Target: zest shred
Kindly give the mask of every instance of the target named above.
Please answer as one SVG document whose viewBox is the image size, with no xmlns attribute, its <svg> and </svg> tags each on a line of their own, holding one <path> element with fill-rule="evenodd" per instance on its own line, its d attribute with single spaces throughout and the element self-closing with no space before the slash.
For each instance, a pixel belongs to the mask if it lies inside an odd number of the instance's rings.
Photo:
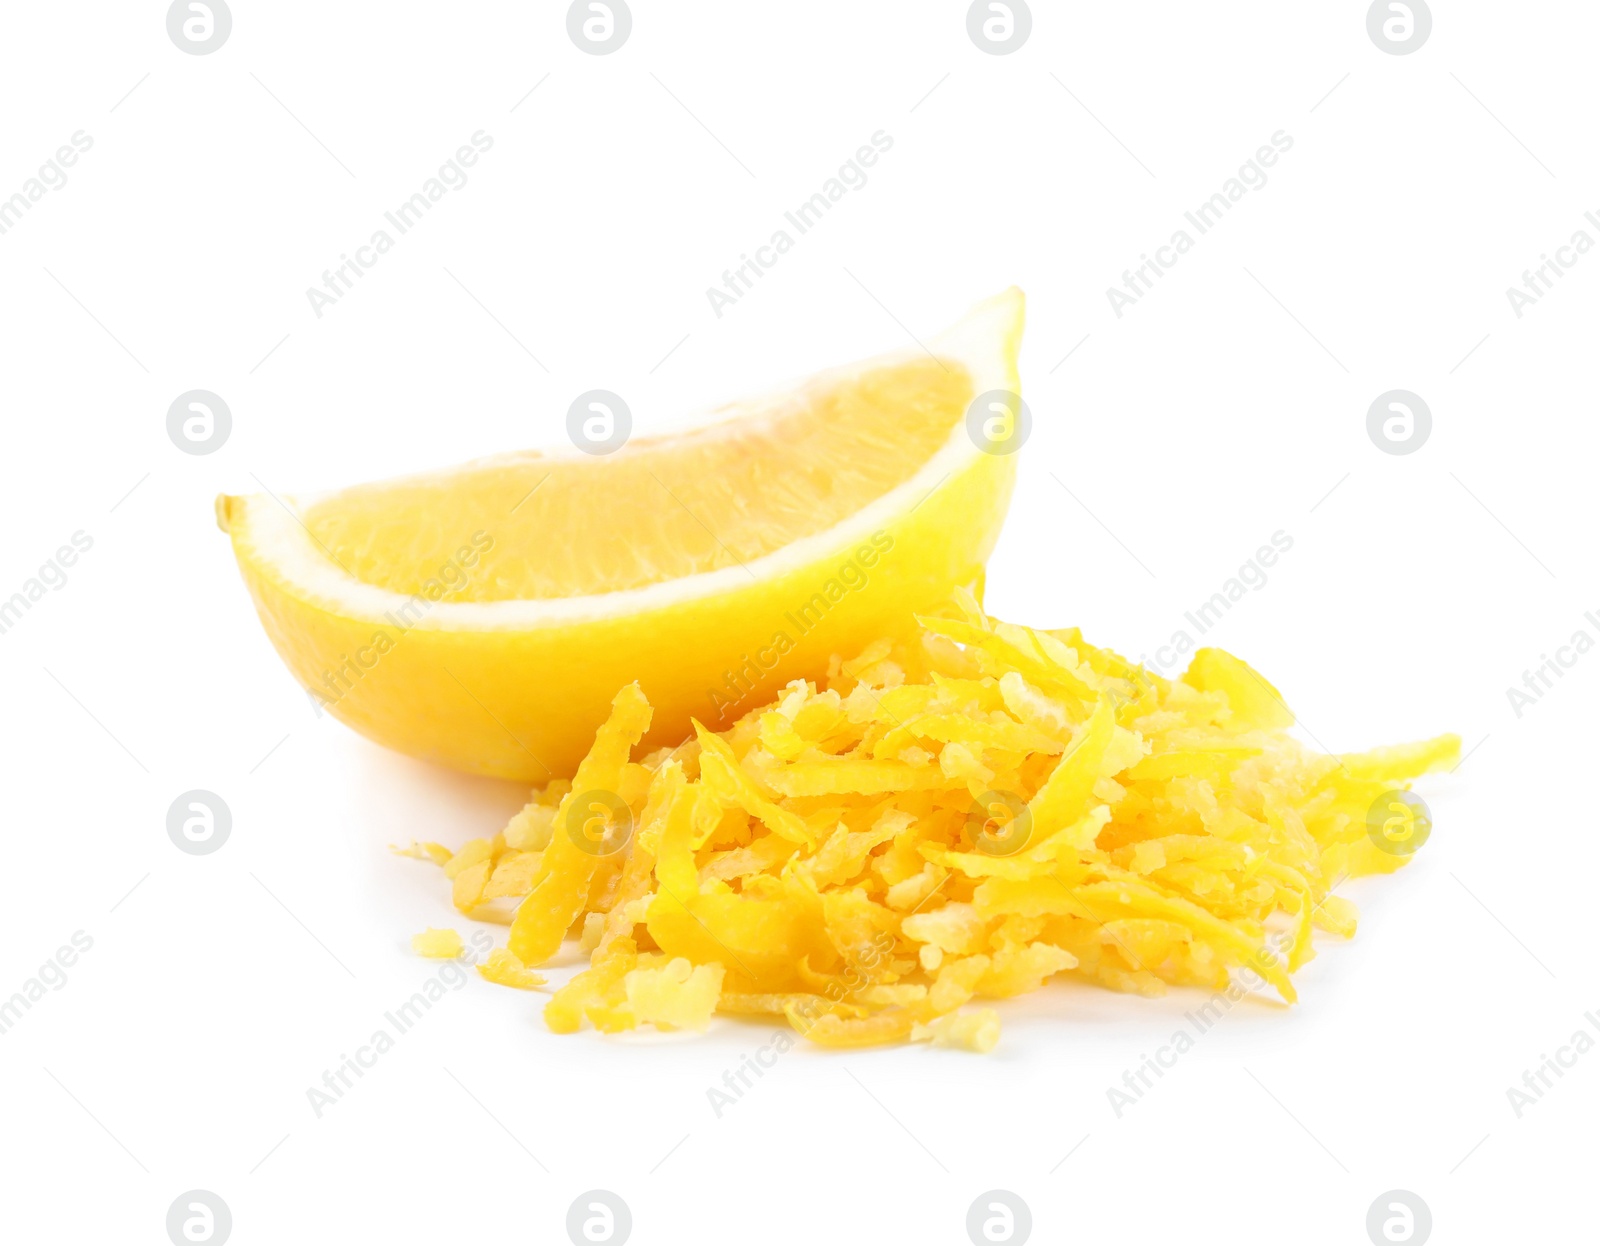
<svg viewBox="0 0 1600 1246">
<path fill-rule="evenodd" d="M 441 864 L 463 915 L 510 925 L 509 942 L 478 968 L 487 980 L 530 990 L 545 981 L 536 973 L 576 933 L 591 963 L 550 996 L 543 1015 L 551 1030 L 704 1029 L 713 1014 L 780 1016 L 822 1046 L 850 1047 L 910 1040 L 989 1051 L 1000 1036 L 997 1013 L 967 1003 L 1028 993 L 1058 973 L 1150 997 L 1173 985 L 1226 988 L 1232 970 L 1251 970 L 1292 1004 L 1291 974 L 1313 955 L 1312 928 L 1353 936 L 1357 910 L 1332 889 L 1352 875 L 1392 871 L 1406 862 L 1369 833 L 1368 809 L 1418 775 L 1456 763 L 1458 736 L 1343 756 L 1316 754 L 1285 733 L 1295 720 L 1276 690 L 1246 663 L 1219 649 L 1199 649 L 1181 680 L 1168 680 L 1083 641 L 1077 630 L 1038 631 L 994 620 L 962 593 L 949 617 L 920 617 L 911 642 L 876 641 L 852 661 L 834 660 L 823 688 L 800 680 L 720 733 L 696 723 L 694 738 L 631 761 L 652 713 L 637 684 L 623 688 L 575 776 L 540 788 L 500 834 L 451 850 L 427 843 L 406 851 Z"/>
</svg>

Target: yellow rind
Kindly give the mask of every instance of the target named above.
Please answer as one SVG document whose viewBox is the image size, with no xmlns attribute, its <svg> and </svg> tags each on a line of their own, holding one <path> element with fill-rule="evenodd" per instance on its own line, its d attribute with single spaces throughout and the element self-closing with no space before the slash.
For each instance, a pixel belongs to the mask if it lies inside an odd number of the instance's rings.
<svg viewBox="0 0 1600 1246">
<path fill-rule="evenodd" d="M 867 533 L 850 521 L 829 532 L 839 538 L 802 564 L 767 575 L 763 563 L 783 564 L 782 551 L 758 560 L 720 591 L 676 597 L 632 612 L 494 626 L 456 626 L 467 607 L 454 603 L 404 630 L 378 612 L 354 608 L 293 579 L 257 535 L 263 525 L 282 525 L 282 504 L 270 496 L 218 498 L 217 523 L 230 535 L 237 561 L 264 628 L 291 673 L 329 713 L 380 744 L 420 758 L 469 772 L 537 782 L 573 772 L 618 688 L 637 680 L 656 711 L 645 747 L 682 740 L 693 717 L 719 730 L 792 679 L 824 675 L 830 655 L 857 649 L 868 639 L 902 634 L 915 614 L 936 609 L 957 585 L 981 588 L 983 567 L 998 537 L 1014 484 L 1017 456 L 972 453 L 945 477 L 920 483 L 908 505 Z M 980 374 L 1020 393 L 1016 362 L 1023 322 L 1023 296 L 1013 290 L 980 308 L 1000 325 Z M 858 589 L 849 590 L 808 630 L 799 613 L 875 533 L 886 546 Z M 373 655 L 380 634 L 389 647 L 367 670 L 359 670 L 360 654 Z M 340 671 L 360 672 L 327 685 L 326 675 Z M 791 648 L 777 653 L 780 633 Z M 951 438 L 967 438 L 960 425 Z"/>
</svg>

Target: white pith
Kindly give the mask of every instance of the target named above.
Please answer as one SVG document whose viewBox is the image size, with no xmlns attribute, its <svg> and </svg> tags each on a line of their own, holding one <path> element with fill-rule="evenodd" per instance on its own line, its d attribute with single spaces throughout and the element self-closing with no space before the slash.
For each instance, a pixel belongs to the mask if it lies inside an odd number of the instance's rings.
<svg viewBox="0 0 1600 1246">
<path fill-rule="evenodd" d="M 958 420 L 948 440 L 914 475 L 836 525 L 800 539 L 746 563 L 613 592 L 568 597 L 431 604 L 414 626 L 440 631 L 523 630 L 634 614 L 740 590 L 754 583 L 771 581 L 857 544 L 919 504 L 933 490 L 981 454 Z M 305 527 L 297 513 L 321 498 L 285 498 L 283 506 L 269 494 L 241 498 L 229 525 L 258 562 L 294 596 L 344 617 L 380 621 L 412 600 L 408 595 L 357 580 L 334 563 Z M 1013 289 L 978 305 L 959 322 L 927 343 L 933 355 L 961 363 L 971 376 L 975 394 L 994 389 L 1014 389 L 1016 384 L 1008 354 L 1020 313 L 1021 294 Z M 863 367 L 918 357 L 919 350 L 866 361 Z"/>
</svg>

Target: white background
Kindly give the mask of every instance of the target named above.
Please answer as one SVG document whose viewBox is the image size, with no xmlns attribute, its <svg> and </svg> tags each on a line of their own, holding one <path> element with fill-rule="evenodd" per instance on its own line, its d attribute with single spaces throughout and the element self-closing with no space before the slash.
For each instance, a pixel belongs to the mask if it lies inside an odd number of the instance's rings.
<svg viewBox="0 0 1600 1246">
<path fill-rule="evenodd" d="M 1414 55 L 1387 56 L 1367 38 L 1364 3 L 1036 3 L 1031 40 L 1009 57 L 976 50 L 959 1 L 636 4 L 629 43 L 604 58 L 576 50 L 560 3 L 235 3 L 230 41 L 206 57 L 175 49 L 159 2 L 6 6 L 0 43 L 0 195 L 11 195 L 79 129 L 94 146 L 0 241 L 0 597 L 17 590 L 78 529 L 94 547 L 0 642 L 6 794 L 0 996 L 16 990 L 79 929 L 94 946 L 0 1041 L 7 1240 L 161 1242 L 171 1200 L 197 1187 L 227 1200 L 237 1241 L 563 1241 L 568 1203 L 597 1186 L 628 1201 L 637 1241 L 962 1242 L 973 1197 L 999 1187 L 1027 1200 L 1037 1241 L 1362 1243 L 1373 1198 L 1399 1187 L 1427 1200 L 1439 1242 L 1568 1240 L 1592 1175 L 1600 1054 L 1588 1054 L 1518 1120 L 1505 1093 L 1600 1008 L 1592 958 L 1596 655 L 1518 717 L 1505 693 L 1600 609 L 1592 556 L 1597 255 L 1518 319 L 1504 293 L 1600 209 L 1593 5 L 1436 3 L 1432 38 Z M 560 439 L 570 398 L 595 386 L 624 394 L 642 431 L 667 427 L 699 406 L 933 333 L 978 299 L 1015 282 L 1030 298 L 1022 374 L 1036 425 L 988 584 L 992 611 L 1148 655 L 1278 529 L 1294 548 L 1210 636 L 1273 677 L 1315 738 L 1334 751 L 1458 730 L 1471 756 L 1456 774 L 1425 782 L 1436 830 L 1412 868 L 1347 888 L 1364 912 L 1358 939 L 1322 943 L 1293 1009 L 1243 1003 L 1119 1120 L 1105 1091 L 1171 1035 L 1197 994 L 1147 1001 L 1068 983 L 1002 1006 L 1005 1035 L 991 1058 L 914 1047 L 840 1055 L 797 1047 L 718 1120 L 705 1093 L 770 1031 L 720 1020 L 707 1036 L 554 1037 L 532 998 L 472 978 L 318 1120 L 304 1093 L 436 970 L 408 952 L 412 932 L 456 920 L 441 875 L 385 845 L 492 833 L 525 793 L 392 756 L 313 711 L 265 641 L 210 510 L 215 493 L 316 489 Z M 880 128 L 895 144 L 857 189 L 720 320 L 704 293 Z M 320 320 L 304 293 L 480 129 L 494 142 L 470 175 Z M 1105 294 L 1280 129 L 1293 149 L 1121 319 Z M 206 458 L 178 453 L 164 431 L 167 405 L 193 387 L 219 392 L 234 412 L 231 440 Z M 215 856 L 186 857 L 166 838 L 166 808 L 191 787 L 222 794 L 235 826 Z M 1422 450 L 1396 458 L 1367 439 L 1367 406 L 1393 387 L 1423 395 L 1435 422 Z"/>
</svg>

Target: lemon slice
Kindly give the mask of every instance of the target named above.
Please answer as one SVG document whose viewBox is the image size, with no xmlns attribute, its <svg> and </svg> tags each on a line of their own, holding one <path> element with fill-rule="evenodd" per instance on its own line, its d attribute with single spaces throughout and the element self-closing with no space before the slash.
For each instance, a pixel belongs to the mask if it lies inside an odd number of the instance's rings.
<svg viewBox="0 0 1600 1246">
<path fill-rule="evenodd" d="M 825 373 L 778 394 L 718 409 L 702 427 L 668 437 L 633 440 L 611 454 L 511 452 L 438 473 L 357 486 L 320 497 L 220 496 L 216 508 L 268 636 L 317 705 L 384 745 L 466 771 L 539 781 L 573 771 L 618 688 L 637 679 L 656 711 L 646 745 L 683 740 L 694 718 L 720 730 L 790 680 L 824 674 L 830 656 L 909 630 L 913 614 L 937 606 L 957 585 L 977 585 L 1009 504 L 1020 437 L 991 402 L 969 421 L 975 397 L 997 391 L 1015 395 L 1024 298 L 1015 288 L 978 306 L 954 327 L 918 348 Z"/>
</svg>

